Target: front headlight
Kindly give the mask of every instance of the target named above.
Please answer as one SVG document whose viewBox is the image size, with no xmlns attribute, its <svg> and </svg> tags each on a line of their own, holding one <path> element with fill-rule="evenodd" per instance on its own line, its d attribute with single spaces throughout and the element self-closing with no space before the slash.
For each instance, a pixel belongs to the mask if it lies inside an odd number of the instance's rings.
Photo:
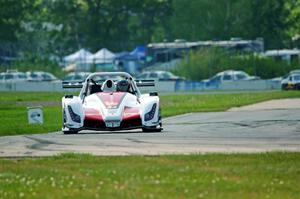
<svg viewBox="0 0 300 199">
<path fill-rule="evenodd" d="M 157 105 L 158 104 L 154 103 L 151 109 L 148 113 L 145 114 L 144 119 L 146 121 L 152 120 L 154 116 L 156 109 Z"/>
<path fill-rule="evenodd" d="M 80 123 L 80 116 L 73 111 L 70 105 L 68 105 L 68 110 L 72 120 L 77 123 Z"/>
</svg>

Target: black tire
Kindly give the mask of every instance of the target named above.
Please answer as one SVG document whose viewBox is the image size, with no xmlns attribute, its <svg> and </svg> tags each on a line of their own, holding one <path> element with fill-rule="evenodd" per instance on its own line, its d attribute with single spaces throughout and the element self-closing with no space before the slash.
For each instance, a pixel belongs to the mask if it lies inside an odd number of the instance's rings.
<svg viewBox="0 0 300 199">
<path fill-rule="evenodd" d="M 288 91 L 287 86 L 288 85 L 283 84 L 281 87 L 281 89 L 286 91 L 287 89 Z"/>
<path fill-rule="evenodd" d="M 77 131 L 63 131 L 64 134 L 77 134 L 79 132 Z"/>
<path fill-rule="evenodd" d="M 70 130 L 66 130 L 62 130 L 63 134 L 77 134 L 78 132 L 78 131 L 71 129 Z M 62 124 L 63 129 L 65 128 L 65 125 L 64 125 L 66 121 L 66 114 L 64 109 L 63 108 L 62 115 L 62 121 L 63 119 Z"/>
<path fill-rule="evenodd" d="M 145 132 L 161 132 L 162 130 L 162 128 L 142 128 L 142 131 Z"/>
<path fill-rule="evenodd" d="M 142 131 L 145 132 L 161 132 L 163 130 L 161 121 L 159 124 L 159 128 L 155 127 L 157 126 L 152 127 L 142 128 Z"/>
<path fill-rule="evenodd" d="M 144 128 L 142 128 L 142 131 L 145 132 L 160 132 L 164 129 L 162 128 L 161 115 L 161 110 L 159 107 L 159 114 L 158 112 L 159 116 L 158 114 L 159 122 L 159 128 L 157 128 L 157 126 L 150 127 Z"/>
</svg>

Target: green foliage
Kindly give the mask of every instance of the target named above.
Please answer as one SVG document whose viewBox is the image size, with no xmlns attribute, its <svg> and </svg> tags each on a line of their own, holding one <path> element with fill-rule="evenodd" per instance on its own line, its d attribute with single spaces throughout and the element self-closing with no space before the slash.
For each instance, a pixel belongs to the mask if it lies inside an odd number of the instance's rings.
<svg viewBox="0 0 300 199">
<path fill-rule="evenodd" d="M 250 1 L 248 0 L 239 1 L 231 0 L 198 0 L 194 1 L 180 0 L 173 0 L 173 7 L 174 11 L 171 17 L 170 23 L 172 39 L 180 38 L 185 39 L 189 41 L 201 40 L 222 39 L 227 39 L 231 37 L 239 37 L 244 36 L 243 33 L 244 30 L 241 27 L 245 26 L 246 21 L 251 11 L 250 8 Z"/>
<path fill-rule="evenodd" d="M 15 0 L 1 0 L 0 5 L 1 3 L 0 10 L 0 42 L 12 41 L 16 41 L 17 39 L 17 34 L 21 32 L 21 24 L 22 20 L 24 20 L 27 14 L 31 11 L 34 6 L 30 0 L 21 0 L 23 1 Z"/>
<path fill-rule="evenodd" d="M 62 56 L 81 48 L 87 48 L 93 52 L 103 47 L 116 51 L 130 50 L 137 45 L 152 42 L 160 42 L 166 39 L 170 41 L 179 38 L 185 39 L 189 41 L 219 39 L 229 39 L 233 37 L 240 37 L 251 39 L 258 37 L 264 37 L 266 44 L 266 49 L 274 48 L 289 47 L 291 37 L 299 34 L 299 0 L 263 0 L 245 0 L 241 1 L 233 0 L 195 0 L 191 1 L 185 0 L 118 0 L 58 0 L 54 1 L 38 0 L 25 0 L 21 1 L 13 0 L 2 0 L 0 10 L 0 42 L 13 42 L 17 47 L 17 51 L 45 54 L 54 54 Z"/>
<path fill-rule="evenodd" d="M 26 53 L 24 56 L 24 58 L 19 60 L 13 61 L 11 65 L 9 66 L 4 67 L 0 68 L 0 71 L 5 71 L 8 69 L 16 69 L 19 71 L 25 72 L 30 71 L 42 71 L 49 72 L 53 74 L 57 77 L 59 78 L 63 78 L 66 74 L 61 68 L 56 61 L 52 61 L 45 57 L 41 57 L 41 56 L 36 54 Z"/>
<path fill-rule="evenodd" d="M 232 69 L 233 70 L 242 70 L 252 75 L 260 76 L 262 78 L 272 78 L 285 75 L 287 73 L 291 70 L 299 67 L 297 63 L 288 64 L 287 62 L 283 61 L 275 60 L 271 58 L 263 57 L 253 54 L 240 54 L 226 50 L 217 48 L 207 48 L 197 51 L 192 51 L 186 55 L 182 62 L 178 66 L 174 72 L 178 74 L 186 77 L 192 80 L 199 80 L 209 78 L 221 71 Z"/>
<path fill-rule="evenodd" d="M 57 1 L 39 1 L 38 5 L 35 11 L 28 16 L 27 21 L 33 25 L 34 31 L 30 31 L 20 36 L 20 41 L 27 41 L 23 45 L 28 47 L 30 51 L 39 52 L 54 53 L 62 56 L 75 51 L 80 48 L 86 48 L 93 52 L 101 48 L 105 47 L 114 51 L 129 50 L 139 44 L 145 44 L 150 42 L 155 30 L 159 27 L 167 20 L 167 16 L 171 14 L 170 10 L 171 5 L 169 0 L 159 1 L 161 0 L 148 0 L 144 1 L 136 0 L 129 1 L 123 0 L 118 1 L 112 0 L 85 0 L 81 1 L 75 0 L 59 0 Z"/>
<path fill-rule="evenodd" d="M 293 42 L 293 47 L 300 48 L 300 0 L 296 0 L 294 1 L 287 1 L 286 4 L 287 9 L 290 10 L 289 15 L 287 19 L 287 21 L 290 25 L 288 30 L 287 31 L 288 35 L 292 38 Z"/>
<path fill-rule="evenodd" d="M 194 1 L 180 0 L 173 0 L 173 6 L 174 12 L 170 19 L 170 31 L 169 29 L 170 40 L 181 38 L 190 41 L 219 39 L 226 40 L 232 37 L 239 37 L 253 39 L 259 37 L 264 38 L 267 49 L 274 48 L 280 48 L 288 45 L 283 43 L 289 39 L 286 34 L 287 28 L 294 25 L 293 23 L 287 23 L 287 19 L 289 11 L 285 5 L 285 3 L 290 1 L 278 0 L 245 0 L 241 1 L 233 0 L 198 0 Z"/>
<path fill-rule="evenodd" d="M 300 178 L 300 153 L 278 152 L 276 153 L 244 154 L 212 154 L 145 156 L 89 156 L 81 154 L 64 154 L 60 156 L 37 158 L 20 158 L 0 159 L 0 195 L 4 198 L 109 198 L 160 198 L 164 199 L 169 198 L 243 198 L 247 199 L 270 198 L 276 199 L 289 198 L 298 198 L 300 194 L 299 186 Z"/>
<path fill-rule="evenodd" d="M 251 0 L 251 12 L 247 21 L 246 20 L 247 25 L 243 27 L 247 38 L 263 37 L 265 41 L 265 49 L 274 49 L 283 48 L 284 46 L 288 46 L 288 43 L 284 43 L 290 41 L 290 38 L 287 37 L 287 31 L 288 27 L 293 24 L 287 23 L 287 19 L 290 12 L 285 5 L 289 1 L 283 0 L 263 0 L 265 1 L 257 0 Z"/>
</svg>

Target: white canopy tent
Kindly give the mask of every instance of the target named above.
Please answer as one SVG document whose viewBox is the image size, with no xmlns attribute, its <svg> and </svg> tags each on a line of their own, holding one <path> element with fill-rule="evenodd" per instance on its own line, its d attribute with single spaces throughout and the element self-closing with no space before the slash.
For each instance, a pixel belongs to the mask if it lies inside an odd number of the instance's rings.
<svg viewBox="0 0 300 199">
<path fill-rule="evenodd" d="M 300 59 L 300 50 L 298 49 L 283 49 L 279 50 L 270 50 L 266 51 L 263 55 L 267 57 L 271 57 L 283 60 L 288 62 L 289 63 L 290 63 L 295 60 L 298 60 L 299 63 Z"/>
<path fill-rule="evenodd" d="M 105 48 L 102 49 L 96 52 L 93 56 L 93 60 L 95 64 L 103 64 L 112 63 L 116 55 L 107 49 Z"/>
<path fill-rule="evenodd" d="M 80 49 L 80 50 L 74 53 L 64 57 L 64 61 L 68 63 L 79 63 L 83 64 L 88 63 L 86 64 L 91 63 L 91 58 L 93 58 L 93 54 L 90 52 L 84 49 Z"/>
</svg>

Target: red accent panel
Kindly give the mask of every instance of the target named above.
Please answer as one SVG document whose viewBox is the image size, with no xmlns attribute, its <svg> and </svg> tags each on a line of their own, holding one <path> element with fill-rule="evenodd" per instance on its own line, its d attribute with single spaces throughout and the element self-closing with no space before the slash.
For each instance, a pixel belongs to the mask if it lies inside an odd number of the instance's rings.
<svg viewBox="0 0 300 199">
<path fill-rule="evenodd" d="M 84 109 L 85 115 L 85 120 L 94 120 L 103 121 L 103 119 L 99 111 L 95 109 L 91 108 L 86 108 Z"/>
<path fill-rule="evenodd" d="M 103 92 L 101 93 L 97 93 L 97 95 L 101 100 L 107 108 L 117 108 L 122 101 L 122 100 L 124 97 L 126 93 L 124 92 L 115 92 L 107 93 Z"/>
<path fill-rule="evenodd" d="M 125 120 L 140 119 L 140 117 L 139 108 L 135 108 L 125 107 L 123 113 L 123 118 L 121 119 Z"/>
</svg>

